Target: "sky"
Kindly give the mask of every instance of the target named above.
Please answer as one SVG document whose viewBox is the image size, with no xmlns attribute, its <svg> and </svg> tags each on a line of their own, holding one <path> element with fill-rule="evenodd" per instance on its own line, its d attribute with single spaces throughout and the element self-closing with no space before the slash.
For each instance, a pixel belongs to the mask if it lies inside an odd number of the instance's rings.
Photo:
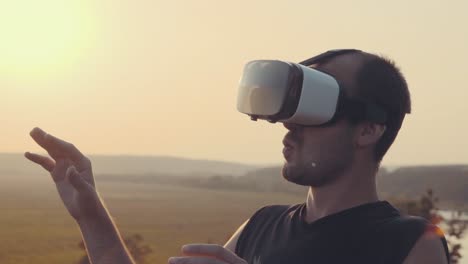
<svg viewBox="0 0 468 264">
<path fill-rule="evenodd" d="M 468 164 L 468 119 L 467 90 L 468 32 L 468 1 L 358 1 L 243 1 L 188 0 L 184 1 L 64 0 L 0 0 L 0 152 L 39 151 L 27 134 L 33 127 L 38 126 L 51 133 L 72 142 L 87 154 L 103 154 L 158 155 L 230 161 L 254 164 L 279 164 L 283 162 L 282 143 L 286 130 L 282 125 L 251 121 L 236 110 L 237 86 L 244 64 L 254 59 L 275 59 L 296 62 L 330 49 L 355 48 L 387 56 L 395 60 L 407 78 L 413 102 L 413 112 L 407 116 L 397 139 L 384 160 L 383 165 Z"/>
</svg>

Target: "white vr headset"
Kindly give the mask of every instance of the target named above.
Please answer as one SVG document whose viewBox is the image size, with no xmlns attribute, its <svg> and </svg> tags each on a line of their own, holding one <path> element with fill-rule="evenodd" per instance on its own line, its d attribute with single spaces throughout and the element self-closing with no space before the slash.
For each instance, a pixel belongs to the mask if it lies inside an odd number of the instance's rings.
<svg viewBox="0 0 468 264">
<path fill-rule="evenodd" d="M 336 79 L 330 74 L 308 67 L 315 64 L 323 62 L 343 53 L 361 52 L 350 48 L 341 50 L 332 50 L 321 54 L 299 63 L 294 63 L 275 60 L 260 60 L 252 61 L 246 64 L 240 81 L 237 102 L 237 109 L 242 113 L 249 115 L 252 120 L 262 119 L 273 123 L 277 122 L 292 123 L 307 126 L 321 126 L 330 124 L 342 117 L 346 117 L 356 120 L 366 120 L 382 124 L 386 122 L 386 111 L 376 104 L 354 100 L 347 97 L 342 87 Z"/>
</svg>

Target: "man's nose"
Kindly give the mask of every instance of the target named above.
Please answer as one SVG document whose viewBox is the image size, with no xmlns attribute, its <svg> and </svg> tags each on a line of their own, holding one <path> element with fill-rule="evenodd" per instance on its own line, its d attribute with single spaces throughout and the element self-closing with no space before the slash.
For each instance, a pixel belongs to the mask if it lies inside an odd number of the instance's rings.
<svg viewBox="0 0 468 264">
<path fill-rule="evenodd" d="M 283 124 L 285 128 L 291 131 L 297 130 L 299 127 L 299 125 L 291 123 L 288 123 L 284 122 Z"/>
</svg>

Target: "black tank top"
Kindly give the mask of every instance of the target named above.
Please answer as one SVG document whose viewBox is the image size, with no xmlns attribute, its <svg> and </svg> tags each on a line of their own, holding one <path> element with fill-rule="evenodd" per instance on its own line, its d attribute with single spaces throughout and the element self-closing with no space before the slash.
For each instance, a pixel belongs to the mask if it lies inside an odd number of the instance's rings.
<svg viewBox="0 0 468 264">
<path fill-rule="evenodd" d="M 409 253 L 415 243 L 423 233 L 429 230 L 437 230 L 437 227 L 432 225 L 424 218 L 408 216 L 404 216 L 386 201 L 379 201 L 354 207 L 319 219 L 309 224 L 304 221 L 306 204 L 291 205 L 276 205 L 263 207 L 253 215 L 241 234 L 234 252 L 250 264 L 301 264 L 348 263 L 401 264 Z M 441 237 L 448 260 L 448 251 L 446 239 Z"/>
</svg>

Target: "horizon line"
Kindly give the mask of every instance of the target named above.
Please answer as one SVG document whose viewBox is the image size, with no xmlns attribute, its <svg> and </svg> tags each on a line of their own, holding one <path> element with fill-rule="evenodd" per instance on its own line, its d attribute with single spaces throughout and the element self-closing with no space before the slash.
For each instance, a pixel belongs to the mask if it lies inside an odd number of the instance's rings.
<svg viewBox="0 0 468 264">
<path fill-rule="evenodd" d="M 112 157 L 129 157 L 152 158 L 167 158 L 180 159 L 192 161 L 204 161 L 213 162 L 228 163 L 262 168 L 271 167 L 282 166 L 281 162 L 275 163 L 270 162 L 268 163 L 252 163 L 239 161 L 225 160 L 220 159 L 198 158 L 193 158 L 181 156 L 162 155 L 152 154 L 125 154 L 121 153 L 115 154 L 109 154 L 95 153 L 86 155 L 91 156 L 99 157 L 97 156 L 105 157 L 103 156 Z M 443 163 L 421 164 L 416 163 L 412 164 L 383 164 L 379 167 L 384 168 L 390 168 L 415 167 L 425 167 L 448 166 L 464 166 L 468 167 L 468 163 Z M 24 152 L 1 152 L 0 150 L 0 155 L 24 155 Z M 46 154 L 46 152 L 42 152 L 41 154 Z"/>
</svg>

